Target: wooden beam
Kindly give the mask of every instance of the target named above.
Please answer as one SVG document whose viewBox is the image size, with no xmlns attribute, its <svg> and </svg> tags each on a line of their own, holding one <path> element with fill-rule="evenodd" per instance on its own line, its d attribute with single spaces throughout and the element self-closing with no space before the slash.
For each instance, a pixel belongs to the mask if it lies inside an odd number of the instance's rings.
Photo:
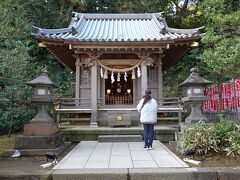
<svg viewBox="0 0 240 180">
<path fill-rule="evenodd" d="M 42 43 L 38 43 L 38 46 L 41 47 L 47 47 L 44 43 L 40 42 Z"/>
<path fill-rule="evenodd" d="M 130 49 L 135 50 L 141 48 L 145 48 L 143 49 L 150 48 L 163 48 L 167 49 L 169 45 L 169 44 L 156 43 L 146 44 L 121 44 L 115 43 L 117 44 L 98 44 L 100 45 L 92 44 L 72 44 L 72 48 L 77 49 L 85 48 L 88 49 L 118 49 L 116 50 L 123 49 Z"/>
<path fill-rule="evenodd" d="M 192 47 L 196 47 L 200 44 L 198 42 L 194 42 L 190 45 Z"/>
<path fill-rule="evenodd" d="M 129 54 L 134 53 L 134 54 L 142 52 L 142 49 L 127 50 L 125 49 L 112 49 L 111 51 L 107 51 L 107 49 L 101 49 L 100 48 L 96 49 L 97 52 L 101 54 L 109 54 L 116 53 Z M 84 48 L 85 49 L 81 48 L 79 49 L 77 49 L 76 48 L 75 53 L 82 54 L 92 54 L 92 50 Z M 159 54 L 160 54 L 164 51 L 161 48 L 157 49 L 159 48 L 154 48 L 154 50 L 151 49 L 147 51 L 152 54 L 154 53 Z"/>
</svg>

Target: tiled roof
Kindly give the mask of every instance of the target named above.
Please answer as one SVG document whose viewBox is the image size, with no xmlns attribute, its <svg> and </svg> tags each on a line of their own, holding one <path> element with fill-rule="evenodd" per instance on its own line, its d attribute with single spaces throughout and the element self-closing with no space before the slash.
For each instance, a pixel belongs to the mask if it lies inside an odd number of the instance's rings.
<svg viewBox="0 0 240 180">
<path fill-rule="evenodd" d="M 78 13 L 74 13 L 71 21 L 69 27 L 60 29 L 48 29 L 38 28 L 38 33 L 34 36 L 43 38 L 60 40 L 71 41 L 97 41 L 101 42 L 105 41 L 126 42 L 133 42 L 135 41 L 140 42 L 147 41 L 145 42 L 154 41 L 166 41 L 180 39 L 186 39 L 195 37 L 199 37 L 199 28 L 193 29 L 179 29 L 169 28 L 165 20 L 160 13 L 133 14 L 96 14 Z"/>
</svg>

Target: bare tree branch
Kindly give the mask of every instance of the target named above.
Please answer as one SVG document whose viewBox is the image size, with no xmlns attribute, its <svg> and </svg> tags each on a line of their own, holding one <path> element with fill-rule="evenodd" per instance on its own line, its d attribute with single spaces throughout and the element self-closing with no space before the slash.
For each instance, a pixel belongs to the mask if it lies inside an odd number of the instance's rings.
<svg viewBox="0 0 240 180">
<path fill-rule="evenodd" d="M 189 0 L 185 0 L 183 6 L 182 7 L 182 11 L 186 11 L 189 3 Z"/>
<path fill-rule="evenodd" d="M 173 0 L 173 2 L 177 9 L 181 9 L 179 5 L 177 0 Z"/>
</svg>

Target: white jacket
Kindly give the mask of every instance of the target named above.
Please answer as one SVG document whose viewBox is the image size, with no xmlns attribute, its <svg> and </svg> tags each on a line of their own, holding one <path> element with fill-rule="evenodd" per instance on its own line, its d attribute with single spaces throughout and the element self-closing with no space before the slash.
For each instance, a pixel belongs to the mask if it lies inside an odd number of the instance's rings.
<svg viewBox="0 0 240 180">
<path fill-rule="evenodd" d="M 144 103 L 144 97 L 143 100 L 142 98 L 137 106 L 137 110 L 141 113 L 140 118 L 140 122 L 143 123 L 149 124 L 153 124 L 157 122 L 157 114 L 158 108 L 157 101 L 154 99 L 153 98 L 146 103 L 143 107 L 142 109 L 142 107 L 143 101 Z"/>
</svg>

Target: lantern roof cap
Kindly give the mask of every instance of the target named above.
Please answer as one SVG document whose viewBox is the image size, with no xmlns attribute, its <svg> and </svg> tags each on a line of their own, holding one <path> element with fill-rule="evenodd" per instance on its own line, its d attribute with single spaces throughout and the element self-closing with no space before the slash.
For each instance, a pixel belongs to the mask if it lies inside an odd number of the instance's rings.
<svg viewBox="0 0 240 180">
<path fill-rule="evenodd" d="M 43 86 L 55 86 L 54 84 L 50 79 L 48 75 L 48 71 L 44 68 L 41 70 L 41 74 L 37 77 L 34 79 L 30 81 L 26 82 L 26 84 L 34 87 L 38 85 Z"/>
<path fill-rule="evenodd" d="M 200 85 L 205 86 L 211 84 L 212 84 L 212 82 L 205 79 L 201 77 L 200 76 L 198 72 L 198 68 L 195 67 L 190 70 L 191 73 L 189 77 L 183 82 L 178 85 L 178 87 L 186 87 Z"/>
</svg>

